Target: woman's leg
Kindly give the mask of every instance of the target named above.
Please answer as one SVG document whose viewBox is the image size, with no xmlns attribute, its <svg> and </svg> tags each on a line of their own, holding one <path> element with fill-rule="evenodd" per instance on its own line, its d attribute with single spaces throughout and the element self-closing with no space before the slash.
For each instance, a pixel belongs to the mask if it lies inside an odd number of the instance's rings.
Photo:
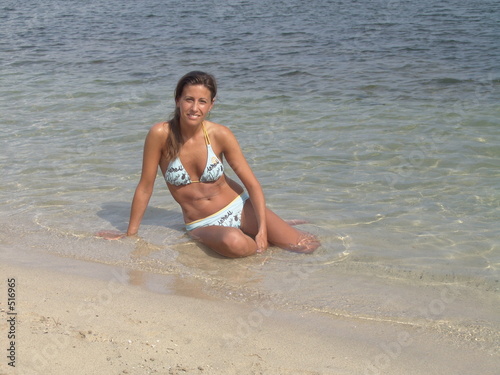
<svg viewBox="0 0 500 375">
<path fill-rule="evenodd" d="M 319 247 L 320 243 L 316 237 L 306 232 L 301 231 L 293 227 L 268 208 L 266 208 L 266 220 L 268 239 L 269 242 L 281 248 L 288 250 L 305 253 L 311 253 Z M 241 228 L 243 232 L 252 236 L 256 235 L 258 230 L 257 219 L 251 201 L 247 200 L 245 203 L 242 215 L 242 224 Z"/>
<path fill-rule="evenodd" d="M 230 227 L 211 225 L 200 227 L 190 231 L 189 234 L 196 240 L 209 247 L 221 255 L 232 258 L 243 257 L 255 254 L 257 250 L 257 245 L 253 237 L 258 233 L 258 228 L 256 215 L 250 200 L 247 200 L 244 204 L 241 219 L 241 229 Z M 268 240 L 271 244 L 275 245 L 287 250 L 305 253 L 311 253 L 319 247 L 320 243 L 315 236 L 310 234 L 296 229 L 282 219 L 271 210 L 266 207 L 266 220 Z"/>
<path fill-rule="evenodd" d="M 232 258 L 244 257 L 255 254 L 257 249 L 257 243 L 250 237 L 237 228 L 218 226 L 204 226 L 190 231 L 189 234 L 196 240 L 209 247 L 221 255 Z"/>
</svg>

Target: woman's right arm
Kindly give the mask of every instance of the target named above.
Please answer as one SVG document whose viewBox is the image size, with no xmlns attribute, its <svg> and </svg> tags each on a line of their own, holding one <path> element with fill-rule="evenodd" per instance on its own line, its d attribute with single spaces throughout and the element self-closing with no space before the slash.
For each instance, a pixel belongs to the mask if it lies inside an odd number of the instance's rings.
<svg viewBox="0 0 500 375">
<path fill-rule="evenodd" d="M 152 194 L 163 147 L 167 138 L 167 134 L 164 127 L 164 123 L 160 123 L 153 126 L 150 130 L 146 138 L 144 147 L 142 171 L 140 180 L 136 188 L 132 203 L 129 225 L 127 231 L 127 236 L 131 236 L 136 235 Z"/>
</svg>

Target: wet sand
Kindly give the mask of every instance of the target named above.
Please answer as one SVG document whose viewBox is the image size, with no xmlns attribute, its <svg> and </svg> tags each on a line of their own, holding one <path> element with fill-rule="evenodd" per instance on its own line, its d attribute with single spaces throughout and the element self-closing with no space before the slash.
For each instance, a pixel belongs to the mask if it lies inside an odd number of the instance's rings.
<svg viewBox="0 0 500 375">
<path fill-rule="evenodd" d="M 174 276 L 144 283 L 145 275 L 124 269 L 61 258 L 44 256 L 36 265 L 26 261 L 15 264 L 2 260 L 0 266 L 2 278 L 1 331 L 0 341 L 4 350 L 10 348 L 7 336 L 9 330 L 7 298 L 8 279 L 15 279 L 15 368 L 8 365 L 9 359 L 3 356 L 0 365 L 0 374 L 214 374 L 487 374 L 495 374 L 499 364 L 498 356 L 477 347 L 434 331 L 392 322 L 376 322 L 357 318 L 333 317 L 317 312 L 305 312 L 220 300 L 207 296 L 190 282 Z M 169 284 L 167 288 L 155 290 L 155 286 Z"/>
</svg>

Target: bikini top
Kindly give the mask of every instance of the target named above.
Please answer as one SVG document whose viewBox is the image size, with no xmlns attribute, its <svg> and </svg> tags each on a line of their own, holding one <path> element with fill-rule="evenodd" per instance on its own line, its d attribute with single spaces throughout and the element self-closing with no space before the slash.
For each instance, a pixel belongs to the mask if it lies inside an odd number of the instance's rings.
<svg viewBox="0 0 500 375">
<path fill-rule="evenodd" d="M 192 183 L 207 182 L 213 182 L 219 179 L 223 175 L 224 171 L 223 163 L 218 159 L 211 146 L 209 136 L 202 122 L 202 127 L 204 134 L 207 147 L 207 160 L 205 168 L 199 180 L 192 181 L 189 175 L 185 169 L 179 157 L 178 157 L 170 162 L 165 173 L 164 177 L 167 183 L 177 186 L 187 185 Z"/>
</svg>

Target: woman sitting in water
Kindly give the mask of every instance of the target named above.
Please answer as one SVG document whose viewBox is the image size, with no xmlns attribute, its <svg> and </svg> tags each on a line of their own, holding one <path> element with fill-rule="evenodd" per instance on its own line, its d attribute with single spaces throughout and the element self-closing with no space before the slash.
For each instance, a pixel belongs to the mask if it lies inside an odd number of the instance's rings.
<svg viewBox="0 0 500 375">
<path fill-rule="evenodd" d="M 132 236 L 136 235 L 151 196 L 159 165 L 169 190 L 181 207 L 187 231 L 195 239 L 225 257 L 242 257 L 265 251 L 270 243 L 285 249 L 307 253 L 313 252 L 319 245 L 317 239 L 310 234 L 297 230 L 266 207 L 264 195 L 260 185 L 247 162 L 233 133 L 227 127 L 205 120 L 214 104 L 217 89 L 214 77 L 206 73 L 194 71 L 187 74 L 178 82 L 175 92 L 175 113 L 170 121 L 156 124 L 150 130 L 145 141 L 142 174 L 134 195 L 127 235 Z M 223 157 L 245 186 L 248 193 L 237 183 L 224 175 Z"/>
</svg>

